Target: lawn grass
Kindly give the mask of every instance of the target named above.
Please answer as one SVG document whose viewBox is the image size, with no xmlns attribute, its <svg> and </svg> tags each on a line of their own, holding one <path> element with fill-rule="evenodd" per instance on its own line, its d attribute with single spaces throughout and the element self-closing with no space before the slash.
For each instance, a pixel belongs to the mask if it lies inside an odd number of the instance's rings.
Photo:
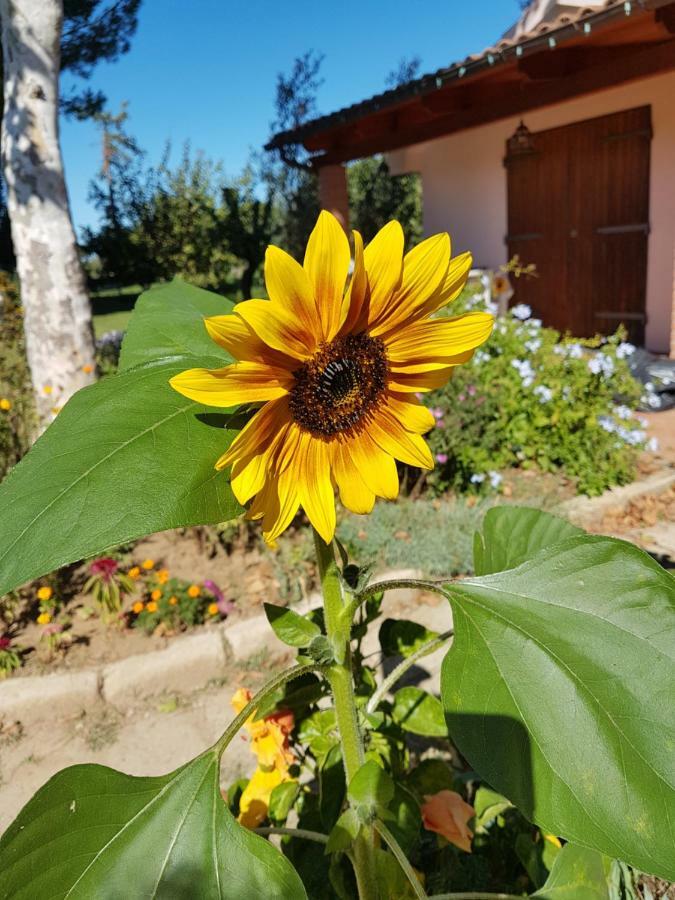
<svg viewBox="0 0 675 900">
<path fill-rule="evenodd" d="M 132 311 L 133 310 L 118 310 L 113 312 L 101 314 L 94 314 L 93 318 L 94 330 L 97 339 L 107 332 L 118 330 L 125 331 Z"/>
</svg>

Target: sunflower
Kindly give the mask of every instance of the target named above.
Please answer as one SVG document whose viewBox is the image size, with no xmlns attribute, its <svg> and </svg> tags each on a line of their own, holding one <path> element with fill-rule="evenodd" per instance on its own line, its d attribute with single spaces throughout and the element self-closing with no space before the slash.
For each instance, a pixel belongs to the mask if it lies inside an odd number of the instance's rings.
<svg viewBox="0 0 675 900">
<path fill-rule="evenodd" d="M 426 469 L 433 468 L 433 458 L 422 435 L 434 425 L 434 417 L 416 396 L 445 384 L 456 365 L 466 362 L 491 333 L 493 318 L 482 312 L 433 319 L 433 314 L 460 294 L 472 263 L 469 252 L 450 259 L 450 238 L 444 233 L 428 238 L 404 256 L 404 236 L 399 222 L 390 221 L 364 250 L 361 234 L 353 232 L 354 248 L 353 273 L 348 238 L 334 216 L 323 210 L 308 241 L 303 266 L 275 245 L 268 248 L 265 259 L 265 281 L 270 300 L 251 299 L 235 305 L 232 314 L 207 318 L 204 323 L 211 338 L 235 357 L 236 363 L 217 370 L 191 369 L 171 378 L 172 387 L 190 399 L 223 409 L 242 404 L 262 404 L 216 464 L 216 470 L 231 466 L 231 487 L 240 504 L 251 502 L 247 516 L 262 521 L 264 538 L 271 543 L 287 528 L 301 505 L 323 540 L 330 543 L 335 529 L 335 486 L 345 507 L 356 513 L 370 513 L 376 497 L 395 499 L 399 486 L 395 460 Z"/>
</svg>

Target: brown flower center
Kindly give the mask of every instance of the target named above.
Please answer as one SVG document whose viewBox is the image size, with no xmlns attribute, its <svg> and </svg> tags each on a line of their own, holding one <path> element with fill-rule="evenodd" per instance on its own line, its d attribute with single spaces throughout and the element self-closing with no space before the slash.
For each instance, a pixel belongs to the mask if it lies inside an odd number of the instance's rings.
<svg viewBox="0 0 675 900">
<path fill-rule="evenodd" d="M 382 341 L 364 333 L 338 338 L 330 343 L 321 344 L 313 357 L 293 373 L 296 382 L 290 394 L 290 410 L 296 422 L 303 428 L 317 435 L 330 436 L 353 428 L 371 411 L 385 390 L 388 370 L 385 349 Z"/>
</svg>

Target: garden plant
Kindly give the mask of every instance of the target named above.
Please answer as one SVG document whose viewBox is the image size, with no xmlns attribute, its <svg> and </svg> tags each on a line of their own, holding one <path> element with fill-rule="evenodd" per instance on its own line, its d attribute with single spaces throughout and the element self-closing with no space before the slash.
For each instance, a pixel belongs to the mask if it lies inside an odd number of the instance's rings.
<svg viewBox="0 0 675 900">
<path fill-rule="evenodd" d="M 378 582 L 335 541 L 335 489 L 345 508 L 367 515 L 378 497 L 394 500 L 399 489 L 396 462 L 431 470 L 435 461 L 422 435 L 434 427 L 435 417 L 417 397 L 443 385 L 491 336 L 493 317 L 484 311 L 436 315 L 461 293 L 472 261 L 468 253 L 451 259 L 448 235 L 430 237 L 405 255 L 401 226 L 390 222 L 365 249 L 355 232 L 353 264 L 347 237 L 334 218 L 324 211 L 312 232 L 302 266 L 276 247 L 268 248 L 264 271 L 270 300 L 248 300 L 232 308 L 223 298 L 178 281 L 146 292 L 137 304 L 123 345 L 118 373 L 78 392 L 0 487 L 0 594 L 64 565 L 158 530 L 224 522 L 246 512 L 272 544 L 302 509 L 313 531 L 324 606 L 304 616 L 286 607 L 265 606 L 270 628 L 298 654 L 295 664 L 275 674 L 253 695 L 235 694 L 236 715 L 213 746 L 174 772 L 139 778 L 96 764 L 63 769 L 36 793 L 0 840 L 0 895 L 13 898 L 58 897 L 343 898 L 473 897 L 608 898 L 613 884 L 631 896 L 633 870 L 675 880 L 672 710 L 675 582 L 648 554 L 621 540 L 591 535 L 547 513 L 519 507 L 492 508 L 474 540 L 474 578 Z M 363 652 L 364 638 L 380 617 L 387 590 L 418 587 L 447 601 L 447 630 L 437 635 L 412 622 L 383 619 L 378 639 L 392 666 L 381 680 Z M 514 838 L 533 884 L 518 884 L 504 865 L 503 885 L 456 891 L 451 868 L 500 829 Z M 241 729 L 247 730 L 258 765 L 252 778 L 220 792 L 220 759 Z M 439 698 L 405 681 L 420 658 L 445 646 Z M 452 760 L 423 750 L 424 741 L 457 748 Z"/>
</svg>

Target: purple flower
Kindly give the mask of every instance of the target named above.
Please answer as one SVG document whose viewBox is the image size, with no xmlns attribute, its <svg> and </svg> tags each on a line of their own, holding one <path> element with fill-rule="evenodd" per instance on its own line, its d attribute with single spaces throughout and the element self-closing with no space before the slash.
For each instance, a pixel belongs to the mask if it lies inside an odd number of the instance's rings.
<svg viewBox="0 0 675 900">
<path fill-rule="evenodd" d="M 434 407 L 430 409 L 430 411 L 434 417 L 437 420 L 442 418 L 444 414 L 444 410 L 442 408 L 438 407 Z"/>
<path fill-rule="evenodd" d="M 104 557 L 93 561 L 90 565 L 90 572 L 94 575 L 100 575 L 105 581 L 109 581 L 116 572 L 118 568 L 118 564 L 113 558 Z"/>
<path fill-rule="evenodd" d="M 435 456 L 436 462 L 437 462 L 442 465 L 446 464 L 448 461 L 448 455 L 444 453 L 437 453 Z"/>
<path fill-rule="evenodd" d="M 473 385 L 469 385 L 467 391 L 468 389 L 468 394 L 473 397 L 476 393 L 476 387 Z"/>
<path fill-rule="evenodd" d="M 221 615 L 226 616 L 232 612 L 235 608 L 235 604 L 231 601 L 226 599 L 220 588 L 211 580 L 208 579 L 203 582 L 204 587 L 212 594 L 216 601 L 216 604 Z"/>
</svg>

